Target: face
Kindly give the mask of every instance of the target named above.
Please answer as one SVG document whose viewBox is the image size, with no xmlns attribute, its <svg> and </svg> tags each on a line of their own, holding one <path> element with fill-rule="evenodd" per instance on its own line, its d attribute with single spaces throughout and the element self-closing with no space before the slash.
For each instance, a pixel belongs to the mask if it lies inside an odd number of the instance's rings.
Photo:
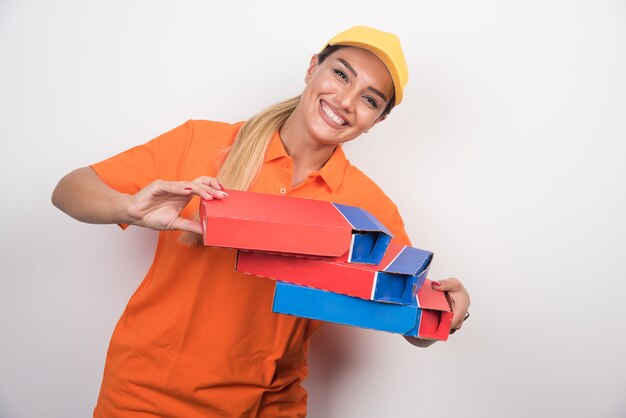
<svg viewBox="0 0 626 418">
<path fill-rule="evenodd" d="M 302 112 L 304 123 L 309 135 L 320 144 L 333 146 L 352 140 L 383 119 L 382 113 L 390 100 L 393 90 L 393 82 L 386 66 L 376 55 L 364 49 L 353 47 L 344 47 L 330 54 L 322 63 L 318 62 L 317 56 L 313 57 L 305 79 L 306 85 L 301 97 L 298 111 Z"/>
</svg>

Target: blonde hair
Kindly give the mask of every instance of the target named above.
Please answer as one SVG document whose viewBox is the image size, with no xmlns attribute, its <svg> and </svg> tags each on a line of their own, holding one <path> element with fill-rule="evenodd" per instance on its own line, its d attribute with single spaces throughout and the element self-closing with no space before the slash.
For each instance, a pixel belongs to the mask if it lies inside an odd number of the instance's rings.
<svg viewBox="0 0 626 418">
<path fill-rule="evenodd" d="M 300 95 L 274 105 L 267 108 L 244 123 L 238 133 L 230 149 L 226 150 L 228 154 L 218 172 L 217 177 L 221 184 L 227 188 L 239 190 L 247 190 L 251 185 L 260 171 L 262 166 L 266 150 L 273 135 L 285 122 L 297 106 L 300 100 Z"/>
<path fill-rule="evenodd" d="M 224 150 L 224 160 L 216 176 L 218 180 L 225 188 L 239 190 L 248 190 L 260 172 L 268 145 L 275 132 L 281 127 L 296 108 L 300 100 L 300 95 L 267 108 L 245 122 L 240 129 L 236 136 L 232 146 Z M 185 231 L 180 235 L 179 241 L 186 244 L 195 245 L 203 237 L 199 234 Z M 199 221 L 199 214 L 194 219 Z"/>
</svg>

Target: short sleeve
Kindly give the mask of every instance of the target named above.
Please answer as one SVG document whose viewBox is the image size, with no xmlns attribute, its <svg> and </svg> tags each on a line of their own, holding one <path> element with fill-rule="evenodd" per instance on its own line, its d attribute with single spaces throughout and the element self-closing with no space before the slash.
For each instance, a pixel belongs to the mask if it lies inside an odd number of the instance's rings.
<svg viewBox="0 0 626 418">
<path fill-rule="evenodd" d="M 122 193 L 133 194 L 156 179 L 173 180 L 179 180 L 186 159 L 192 144 L 194 133 L 193 121 L 189 120 L 182 125 L 171 130 L 142 145 L 134 147 L 117 155 L 91 166 L 102 180 L 110 187 Z"/>
<path fill-rule="evenodd" d="M 404 227 L 404 223 L 396 206 L 393 209 L 387 212 L 390 216 L 384 221 L 380 221 L 393 233 L 394 239 L 405 245 L 411 246 L 411 242 L 406 232 Z"/>
</svg>

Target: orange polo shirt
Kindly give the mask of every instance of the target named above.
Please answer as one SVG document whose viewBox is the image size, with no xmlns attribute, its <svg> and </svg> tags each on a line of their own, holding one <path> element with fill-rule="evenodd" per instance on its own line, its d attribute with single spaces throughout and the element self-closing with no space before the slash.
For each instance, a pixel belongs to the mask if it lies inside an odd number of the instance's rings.
<svg viewBox="0 0 626 418">
<path fill-rule="evenodd" d="M 272 313 L 274 281 L 234 272 L 236 250 L 185 246 L 177 241 L 180 231 L 160 232 L 153 263 L 142 283 L 132 296 L 114 331 L 108 351 L 101 390 L 93 417 L 301 417 L 306 415 L 306 393 L 301 384 L 307 373 L 308 340 L 322 322 Z M 132 194 L 154 180 L 192 180 L 202 175 L 215 176 L 218 170 L 219 154 L 231 144 L 242 123 L 232 124 L 204 121 L 189 121 L 151 141 L 91 166 L 107 185 L 121 192 Z M 408 243 L 401 219 L 395 206 L 373 182 L 347 161 L 340 146 L 326 164 L 297 187 L 291 188 L 293 163 L 276 132 L 267 150 L 261 172 L 250 191 L 320 199 L 361 207 L 369 211 L 388 227 L 397 238 Z M 198 210 L 199 200 L 195 197 L 182 213 L 191 218 Z"/>
</svg>

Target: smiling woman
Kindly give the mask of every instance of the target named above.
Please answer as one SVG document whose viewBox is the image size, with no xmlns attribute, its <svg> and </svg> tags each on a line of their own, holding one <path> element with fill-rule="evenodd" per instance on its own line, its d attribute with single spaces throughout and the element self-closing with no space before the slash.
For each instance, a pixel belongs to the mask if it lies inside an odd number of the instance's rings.
<svg viewBox="0 0 626 418">
<path fill-rule="evenodd" d="M 307 373 L 306 359 L 310 337 L 322 324 L 317 321 L 274 314 L 270 311 L 275 282 L 259 278 L 252 279 L 234 271 L 235 251 L 180 243 L 186 241 L 195 244 L 202 229 L 194 214 L 198 212 L 199 197 L 206 199 L 228 199 L 225 188 L 319 199 L 362 207 L 380 219 L 400 242 L 409 243 L 398 209 L 380 188 L 347 160 L 340 145 L 354 139 L 383 120 L 393 107 L 401 102 L 408 72 L 397 36 L 368 27 L 355 27 L 335 36 L 311 61 L 305 76 L 306 86 L 300 96 L 270 107 L 244 123 L 233 124 L 205 121 L 190 121 L 146 143 L 101 162 L 71 172 L 60 181 L 52 195 L 54 205 L 83 222 L 143 226 L 161 231 L 153 264 L 140 287 L 131 298 L 111 338 L 100 394 L 93 416 L 99 417 L 183 416 L 188 417 L 220 416 L 247 417 L 305 416 L 307 395 L 301 384 Z M 442 280 L 436 289 L 449 291 L 456 305 L 453 327 L 459 329 L 469 304 L 469 296 L 457 279 Z"/>
</svg>

